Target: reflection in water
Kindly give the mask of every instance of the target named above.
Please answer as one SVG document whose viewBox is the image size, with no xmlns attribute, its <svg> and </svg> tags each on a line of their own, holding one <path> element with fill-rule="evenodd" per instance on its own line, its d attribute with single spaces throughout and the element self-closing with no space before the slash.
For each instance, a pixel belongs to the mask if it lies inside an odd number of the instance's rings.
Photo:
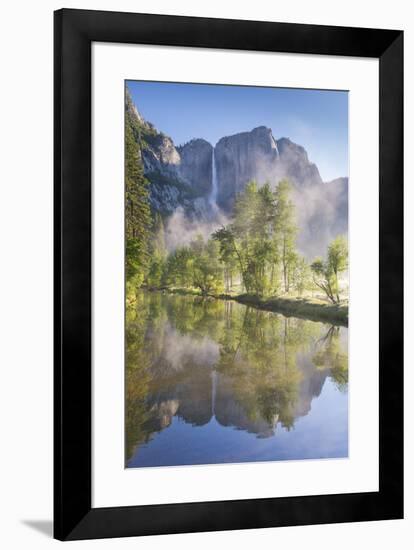
<svg viewBox="0 0 414 550">
<path fill-rule="evenodd" d="M 347 456 L 347 388 L 348 376 L 347 329 L 336 327 L 249 308 L 236 302 L 157 293 L 141 293 L 135 309 L 127 311 L 126 338 L 126 463 L 127 467 L 253 461 Z"/>
</svg>

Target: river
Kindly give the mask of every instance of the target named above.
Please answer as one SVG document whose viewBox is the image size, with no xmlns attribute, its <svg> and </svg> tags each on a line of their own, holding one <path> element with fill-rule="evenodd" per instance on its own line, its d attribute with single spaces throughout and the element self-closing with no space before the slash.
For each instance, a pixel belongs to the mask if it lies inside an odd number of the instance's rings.
<svg viewBox="0 0 414 550">
<path fill-rule="evenodd" d="M 135 308 L 126 310 L 126 395 L 125 418 L 127 467 L 143 467 L 348 457 L 348 329 L 255 309 L 236 302 L 155 292 L 140 292 Z"/>
</svg>

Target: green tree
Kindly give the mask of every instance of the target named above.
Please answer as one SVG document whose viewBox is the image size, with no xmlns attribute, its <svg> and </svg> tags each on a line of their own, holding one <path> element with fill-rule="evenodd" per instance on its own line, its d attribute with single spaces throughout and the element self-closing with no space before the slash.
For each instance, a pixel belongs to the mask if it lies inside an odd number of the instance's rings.
<svg viewBox="0 0 414 550">
<path fill-rule="evenodd" d="M 223 289 L 223 267 L 220 261 L 219 252 L 219 246 L 217 242 L 210 239 L 206 244 L 200 235 L 190 246 L 193 252 L 192 267 L 192 281 L 194 286 L 201 290 L 202 294 L 208 294 L 212 292 L 221 292 Z"/>
<path fill-rule="evenodd" d="M 163 282 L 167 253 L 165 243 L 165 233 L 163 221 L 161 215 L 157 212 L 154 217 L 151 233 L 152 233 L 149 244 L 150 261 L 146 281 L 147 286 L 150 288 L 160 288 Z"/>
<path fill-rule="evenodd" d="M 253 292 L 259 295 L 265 294 L 269 288 L 268 266 L 272 255 L 272 246 L 271 239 L 272 223 L 274 212 L 273 195 L 268 184 L 258 189 L 256 182 L 249 182 L 243 192 L 236 197 L 234 219 L 232 224 L 215 232 L 213 238 L 220 243 L 220 254 L 222 259 L 231 259 L 233 268 L 237 265 L 244 286 L 247 292 Z"/>
<path fill-rule="evenodd" d="M 167 286 L 175 286 L 187 288 L 192 286 L 192 273 L 193 253 L 189 247 L 181 247 L 172 252 L 167 258 L 163 275 L 163 283 Z"/>
<path fill-rule="evenodd" d="M 281 180 L 275 191 L 275 198 L 276 204 L 274 236 L 275 245 L 279 252 L 278 256 L 282 265 L 283 281 L 284 291 L 289 293 L 290 287 L 290 272 L 294 267 L 296 259 L 296 238 L 298 230 L 295 218 L 295 208 L 290 196 L 292 188 L 288 180 Z"/>
<path fill-rule="evenodd" d="M 230 241 L 238 258 L 240 270 L 243 282 L 247 292 L 255 292 L 261 295 L 264 286 L 262 281 L 264 265 L 266 257 L 266 247 L 268 243 L 263 238 L 263 225 L 260 221 L 258 214 L 260 210 L 261 200 L 256 182 L 252 181 L 247 184 L 244 192 L 238 195 L 235 202 L 235 212 L 233 224 L 228 228 L 231 234 Z"/>
<path fill-rule="evenodd" d="M 233 223 L 216 231 L 213 236 L 220 244 L 220 252 L 222 260 L 229 258 L 237 265 L 245 288 L 248 293 L 255 293 L 262 296 L 278 290 L 280 286 L 280 273 L 282 269 L 284 291 L 289 291 L 294 275 L 294 268 L 297 262 L 296 243 L 297 227 L 295 221 L 294 205 L 290 198 L 291 186 L 288 181 L 282 180 L 274 193 L 267 182 L 260 189 L 254 181 L 247 184 L 245 190 L 236 199 Z"/>
<path fill-rule="evenodd" d="M 334 289 L 337 302 L 338 304 L 340 302 L 339 291 L 339 275 L 348 269 L 348 246 L 346 238 L 342 235 L 336 237 L 328 247 L 328 263 L 333 273 L 334 283 Z"/>
<path fill-rule="evenodd" d="M 149 261 L 148 248 L 148 238 L 150 233 L 151 219 L 149 200 L 148 183 L 144 176 L 142 162 L 138 146 L 135 140 L 129 117 L 127 117 L 125 132 L 125 204 L 126 226 L 126 271 L 127 295 L 135 294 L 135 289 L 142 285 Z"/>
<path fill-rule="evenodd" d="M 341 303 L 340 292 L 340 284 L 339 275 L 348 269 L 348 249 L 346 239 L 342 236 L 337 236 L 331 243 L 328 248 L 327 259 L 325 262 L 322 258 L 315 259 L 311 266 L 314 284 L 324 291 L 330 301 L 335 304 Z"/>
<path fill-rule="evenodd" d="M 238 272 L 239 263 L 237 255 L 231 240 L 228 240 L 231 235 L 225 235 L 226 230 L 223 228 L 217 231 L 218 237 L 213 236 L 213 240 L 218 243 L 219 258 L 223 266 L 224 285 L 226 292 L 232 291 L 233 283 L 233 278 Z"/>
<path fill-rule="evenodd" d="M 244 268 L 244 262 L 241 251 L 238 248 L 233 232 L 230 227 L 222 227 L 213 233 L 213 239 L 219 243 L 219 247 L 220 257 L 223 263 L 232 262 L 236 267 L 242 276 L 243 278 Z"/>
<path fill-rule="evenodd" d="M 187 247 L 182 247 L 174 251 L 163 264 L 163 275 L 161 276 L 156 254 L 151 251 L 155 264 L 150 270 L 149 281 L 157 280 L 161 277 L 164 284 L 198 288 L 203 293 L 218 292 L 225 288 L 227 292 L 232 286 L 232 277 L 239 273 L 246 292 L 260 296 L 264 296 L 278 292 L 282 284 L 285 292 L 295 289 L 300 296 L 310 284 L 310 273 L 309 266 L 296 250 L 296 237 L 298 229 L 295 220 L 294 204 L 290 198 L 291 186 L 288 181 L 282 179 L 274 193 L 268 183 L 259 188 L 254 181 L 247 183 L 245 190 L 236 197 L 233 222 L 215 231 L 208 243 L 200 236 Z M 341 268 L 340 261 L 337 269 Z"/>
<path fill-rule="evenodd" d="M 303 295 L 304 291 L 311 287 L 312 280 L 310 267 L 306 259 L 299 255 L 295 253 L 294 261 L 292 261 L 290 272 L 291 278 L 290 284 L 294 287 L 300 297 Z"/>
</svg>

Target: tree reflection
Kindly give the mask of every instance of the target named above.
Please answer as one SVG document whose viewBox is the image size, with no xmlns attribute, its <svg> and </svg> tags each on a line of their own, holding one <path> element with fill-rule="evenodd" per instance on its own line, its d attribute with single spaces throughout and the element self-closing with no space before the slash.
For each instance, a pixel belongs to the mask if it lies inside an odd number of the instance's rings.
<svg viewBox="0 0 414 550">
<path fill-rule="evenodd" d="M 320 369 L 329 369 L 331 377 L 340 391 L 346 391 L 348 386 L 348 356 L 345 342 L 341 342 L 341 332 L 339 327 L 332 326 L 318 343 L 320 347 L 313 357 L 313 361 L 316 367 Z"/>
<path fill-rule="evenodd" d="M 262 438 L 274 435 L 278 425 L 288 430 L 293 427 L 297 418 L 309 412 L 312 399 L 321 392 L 326 377 L 330 375 L 342 392 L 347 386 L 347 351 L 341 336 L 343 329 L 303 320 L 249 308 L 235 302 L 196 297 L 154 293 L 140 293 L 135 309 L 127 311 L 126 324 L 126 460 L 138 451 L 140 446 L 149 442 L 155 433 L 167 428 L 175 416 L 195 427 L 205 425 L 214 419 L 221 425 L 243 430 Z"/>
</svg>

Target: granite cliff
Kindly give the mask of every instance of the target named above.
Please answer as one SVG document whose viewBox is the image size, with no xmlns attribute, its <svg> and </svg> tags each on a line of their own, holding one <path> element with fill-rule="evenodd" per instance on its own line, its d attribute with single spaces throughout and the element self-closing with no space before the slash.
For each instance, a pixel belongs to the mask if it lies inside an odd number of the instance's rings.
<svg viewBox="0 0 414 550">
<path fill-rule="evenodd" d="M 235 195 L 243 190 L 247 182 L 253 179 L 261 184 L 267 181 L 271 183 L 276 182 L 283 178 L 287 178 L 296 186 L 322 184 L 322 180 L 315 164 L 310 163 L 305 149 L 287 138 L 275 139 L 271 130 L 264 126 L 256 128 L 249 132 L 245 132 L 220 139 L 215 148 L 218 184 L 218 205 L 229 211 L 233 206 Z"/>
<path fill-rule="evenodd" d="M 254 180 L 260 185 L 268 181 L 273 187 L 283 178 L 289 179 L 293 185 L 299 224 L 302 230 L 299 239 L 299 247 L 309 255 L 320 254 L 331 237 L 347 231 L 348 221 L 348 178 L 338 178 L 330 182 L 323 182 L 317 166 L 309 160 L 306 150 L 286 137 L 276 139 L 270 128 L 260 126 L 252 130 L 221 138 L 214 147 L 204 139 L 193 139 L 182 145 L 176 146 L 171 138 L 157 129 L 141 115 L 127 91 L 126 98 L 126 115 L 132 126 L 144 169 L 144 173 L 149 182 L 151 209 L 160 212 L 165 219 L 178 212 L 190 223 L 213 222 L 219 215 L 230 217 L 235 199 L 249 181 Z M 213 179 L 216 188 L 213 192 Z"/>
</svg>

